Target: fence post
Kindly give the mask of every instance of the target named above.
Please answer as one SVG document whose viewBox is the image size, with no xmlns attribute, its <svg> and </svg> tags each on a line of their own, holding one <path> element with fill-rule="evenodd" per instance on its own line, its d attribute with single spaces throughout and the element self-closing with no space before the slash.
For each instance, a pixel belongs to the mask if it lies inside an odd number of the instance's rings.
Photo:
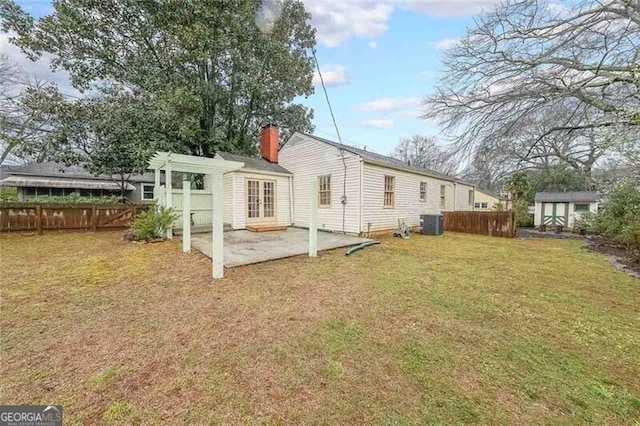
<svg viewBox="0 0 640 426">
<path fill-rule="evenodd" d="M 92 210 L 91 221 L 92 221 L 91 226 L 92 231 L 95 232 L 97 231 L 97 206 L 95 205 L 92 206 Z"/>
<path fill-rule="evenodd" d="M 42 206 L 37 204 L 36 209 L 36 224 L 37 232 L 40 236 L 43 232 L 42 219 Z"/>
</svg>

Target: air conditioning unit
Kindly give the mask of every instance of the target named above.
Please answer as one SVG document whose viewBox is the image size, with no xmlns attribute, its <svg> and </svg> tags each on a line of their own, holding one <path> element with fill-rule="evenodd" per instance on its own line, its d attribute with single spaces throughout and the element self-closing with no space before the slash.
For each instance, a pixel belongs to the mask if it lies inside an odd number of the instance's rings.
<svg viewBox="0 0 640 426">
<path fill-rule="evenodd" d="M 424 214 L 420 216 L 420 233 L 424 235 L 442 235 L 443 231 L 443 215 L 434 215 Z"/>
</svg>

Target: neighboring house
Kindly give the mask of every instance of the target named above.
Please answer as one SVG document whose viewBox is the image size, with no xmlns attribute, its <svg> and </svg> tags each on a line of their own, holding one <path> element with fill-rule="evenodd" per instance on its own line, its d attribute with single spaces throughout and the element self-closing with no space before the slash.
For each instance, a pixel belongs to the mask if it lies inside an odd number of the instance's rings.
<svg viewBox="0 0 640 426">
<path fill-rule="evenodd" d="M 63 196 L 76 193 L 81 196 L 92 197 L 119 195 L 121 187 L 120 180 L 107 176 L 95 176 L 78 166 L 66 166 L 53 162 L 46 162 L 23 165 L 2 166 L 2 179 L 0 179 L 0 186 L 17 188 L 17 195 L 19 202 L 29 197 L 46 196 Z M 126 185 L 126 198 L 133 203 L 144 203 L 153 201 L 154 177 L 153 173 L 145 173 L 144 175 L 132 175 Z"/>
<path fill-rule="evenodd" d="M 506 204 L 507 200 L 506 197 L 484 190 L 477 188 L 475 189 L 474 206 L 474 211 L 490 211 L 495 210 L 495 205 L 500 205 L 504 211 L 507 207 Z"/>
<path fill-rule="evenodd" d="M 598 209 L 598 195 L 596 192 L 584 191 L 578 192 L 538 192 L 535 196 L 535 204 L 534 225 L 537 226 L 544 224 L 550 226 L 560 226 L 573 227 L 575 219 L 585 212 L 597 213 Z"/>
<path fill-rule="evenodd" d="M 357 233 L 372 231 L 387 231 L 397 228 L 399 218 L 414 226 L 418 226 L 420 214 L 438 214 L 442 211 L 473 210 L 474 198 L 474 186 L 454 178 L 419 167 L 410 166 L 402 161 L 307 134 L 296 132 L 278 150 L 278 127 L 266 126 L 261 133 L 260 142 L 261 158 L 246 157 L 222 152 L 217 154 L 219 158 L 246 163 L 244 169 L 226 175 L 224 180 L 225 202 L 224 221 L 234 229 L 242 229 L 248 226 L 309 226 L 311 183 L 317 181 L 319 229 Z"/>
</svg>

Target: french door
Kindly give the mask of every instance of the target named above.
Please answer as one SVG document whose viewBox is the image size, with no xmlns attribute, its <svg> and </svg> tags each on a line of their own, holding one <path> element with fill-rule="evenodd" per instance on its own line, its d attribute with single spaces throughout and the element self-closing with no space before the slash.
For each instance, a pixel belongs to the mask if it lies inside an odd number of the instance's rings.
<svg viewBox="0 0 640 426">
<path fill-rule="evenodd" d="M 246 201 L 247 223 L 251 224 L 264 223 L 276 223 L 276 204 L 275 181 L 251 179 L 246 179 Z"/>
</svg>

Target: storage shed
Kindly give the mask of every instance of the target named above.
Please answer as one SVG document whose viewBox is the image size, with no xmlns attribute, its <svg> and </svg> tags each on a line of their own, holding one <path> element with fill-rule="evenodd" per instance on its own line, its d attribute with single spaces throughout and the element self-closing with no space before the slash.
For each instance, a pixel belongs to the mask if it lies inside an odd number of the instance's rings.
<svg viewBox="0 0 640 426">
<path fill-rule="evenodd" d="M 597 213 L 598 209 L 598 193 L 589 191 L 581 191 L 577 192 L 538 192 L 535 196 L 535 206 L 534 225 L 539 226 L 543 224 L 549 226 L 554 226 L 573 227 L 575 219 L 585 212 Z"/>
</svg>

